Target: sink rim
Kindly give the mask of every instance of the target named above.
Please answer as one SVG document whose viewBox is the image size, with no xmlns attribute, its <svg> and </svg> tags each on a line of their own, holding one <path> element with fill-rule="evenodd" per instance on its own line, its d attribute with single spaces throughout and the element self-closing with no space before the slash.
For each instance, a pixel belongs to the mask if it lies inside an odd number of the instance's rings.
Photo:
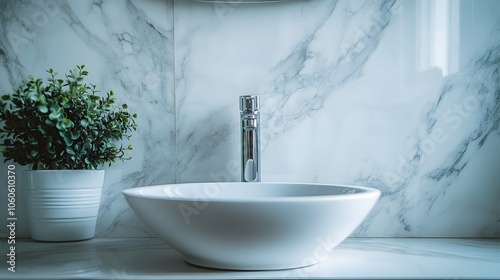
<svg viewBox="0 0 500 280">
<path fill-rule="evenodd" d="M 122 191 L 123 195 L 147 199 L 167 201 L 184 201 L 203 200 L 213 202 L 225 202 L 229 203 L 233 202 L 242 203 L 271 202 L 303 202 L 326 201 L 338 201 L 354 199 L 362 197 L 370 197 L 375 196 L 380 197 L 381 191 L 372 187 L 338 184 L 310 183 L 286 182 L 200 182 L 194 183 L 162 184 L 130 188 Z M 240 196 L 227 196 L 219 194 L 202 193 L 200 190 L 198 195 L 186 195 L 170 192 L 171 194 L 164 191 L 160 193 L 145 192 L 149 190 L 169 188 L 171 190 L 174 188 L 185 187 L 198 188 L 206 186 L 219 186 L 219 192 L 228 187 L 240 187 L 237 185 L 245 185 L 245 187 L 252 187 L 268 185 L 274 185 L 286 188 L 286 184 L 301 188 L 314 187 L 319 187 L 352 190 L 359 191 L 352 193 L 339 193 L 323 194 L 301 195 L 283 195 L 267 196 L 263 194 L 256 196 L 249 193 L 244 193 Z"/>
<path fill-rule="evenodd" d="M 204 182 L 200 183 L 165 184 L 133 188 L 122 191 L 129 205 L 142 221 L 159 237 L 180 253 L 187 262 L 198 266 L 235 271 L 278 270 L 304 267 L 324 261 L 328 256 L 327 252 L 334 248 L 353 232 L 366 217 L 380 197 L 381 191 L 374 188 L 348 185 L 288 182 L 243 183 L 239 182 Z M 200 196 L 205 187 L 212 191 L 212 196 Z M 178 194 L 168 198 L 167 191 L 171 192 L 177 188 Z M 221 188 L 228 187 L 226 194 Z M 319 185 L 326 188 L 313 188 Z M 318 250 L 325 251 L 319 255 Z M 351 190 L 359 191 L 354 194 Z"/>
</svg>

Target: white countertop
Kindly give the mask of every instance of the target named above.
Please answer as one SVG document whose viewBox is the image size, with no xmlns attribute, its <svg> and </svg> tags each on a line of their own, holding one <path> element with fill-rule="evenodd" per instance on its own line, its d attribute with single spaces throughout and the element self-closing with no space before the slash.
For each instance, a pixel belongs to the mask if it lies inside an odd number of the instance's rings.
<svg viewBox="0 0 500 280">
<path fill-rule="evenodd" d="M 389 279 L 500 279 L 500 239 L 448 239 L 418 238 L 414 239 L 384 238 L 350 238 L 331 251 L 329 258 L 319 265 L 293 270 L 269 271 L 229 271 L 209 269 L 193 266 L 184 262 L 181 255 L 157 238 L 95 238 L 90 240 L 78 242 L 50 243 L 38 242 L 30 240 L 16 240 L 16 272 L 9 272 L 5 261 L 0 264 L 0 279 Z M 7 240 L 1 240 L 2 261 L 6 259 Z"/>
</svg>

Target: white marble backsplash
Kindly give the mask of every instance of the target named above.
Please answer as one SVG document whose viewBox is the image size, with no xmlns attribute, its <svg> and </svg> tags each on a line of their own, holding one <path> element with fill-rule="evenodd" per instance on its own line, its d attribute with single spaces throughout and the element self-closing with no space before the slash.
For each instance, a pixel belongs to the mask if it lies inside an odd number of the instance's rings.
<svg viewBox="0 0 500 280">
<path fill-rule="evenodd" d="M 46 77 L 45 69 L 53 68 L 62 75 L 77 65 L 85 64 L 90 74 L 88 81 L 96 84 L 102 92 L 113 89 L 119 102 L 128 103 L 130 111 L 138 114 L 138 130 L 131 140 L 134 149 L 131 153 L 133 159 L 124 163 L 117 163 L 107 171 L 97 226 L 97 236 L 149 236 L 149 233 L 127 205 L 121 193 L 123 189 L 143 185 L 169 183 L 175 182 L 175 130 L 173 40 L 173 1 L 34 1 L 0 1 L 0 20 L 3 28 L 0 33 L 0 93 L 11 92 L 20 79 L 30 74 L 40 77 Z M 21 226 L 18 230 L 25 231 L 21 220 Z"/>
<path fill-rule="evenodd" d="M 500 231 L 500 24 L 500 2 L 473 0 L 366 1 L 300 0 L 269 4 L 244 4 L 198 3 L 190 0 L 84 1 L 0 1 L 0 94 L 11 92 L 20 79 L 30 74 L 40 76 L 50 67 L 62 72 L 78 64 L 88 65 L 91 80 L 104 91 L 111 89 L 138 115 L 139 132 L 133 138 L 133 160 L 108 168 L 96 235 L 103 237 L 151 236 L 148 231 L 129 209 L 121 193 L 124 188 L 162 183 L 239 180 L 239 119 L 238 96 L 246 94 L 261 95 L 262 177 L 263 181 L 293 181 L 364 185 L 380 189 L 383 195 L 373 211 L 353 236 L 433 236 L 500 237 Z"/>
</svg>

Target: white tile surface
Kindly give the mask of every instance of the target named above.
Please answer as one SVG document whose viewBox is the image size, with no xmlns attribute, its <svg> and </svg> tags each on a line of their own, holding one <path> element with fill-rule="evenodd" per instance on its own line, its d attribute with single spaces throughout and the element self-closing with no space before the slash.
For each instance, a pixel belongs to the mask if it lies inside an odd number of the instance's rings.
<svg viewBox="0 0 500 280">
<path fill-rule="evenodd" d="M 319 265 L 293 270 L 244 272 L 207 269 L 190 265 L 183 261 L 182 256 L 156 238 L 99 238 L 82 242 L 60 243 L 43 243 L 25 240 L 17 242 L 17 264 L 15 273 L 8 272 L 4 264 L 1 265 L 0 278 L 5 279 L 496 279 L 500 278 L 500 243 L 498 239 L 403 239 L 351 238 L 332 250 L 325 261 Z"/>
<path fill-rule="evenodd" d="M 4 1 L 0 3 L 0 19 L 2 26 L 0 33 L 0 93 L 11 92 L 21 79 L 31 74 L 40 77 L 47 77 L 46 69 L 53 68 L 62 76 L 77 65 L 85 64 L 89 72 L 88 83 L 95 83 L 102 92 L 113 90 L 119 103 L 128 103 L 130 112 L 138 113 L 138 131 L 133 137 L 131 143 L 134 149 L 131 153 L 133 160 L 124 163 L 118 162 L 107 171 L 97 229 L 97 236 L 151 236 L 142 224 L 132 213 L 121 194 L 121 190 L 126 188 L 157 183 L 169 183 L 175 181 L 175 136 L 173 70 L 173 1 L 107 1 Z M 19 217 L 18 236 L 26 236 L 27 217 Z M 18 196 L 18 208 L 22 211 L 23 196 Z M 18 172 L 18 182 L 22 183 L 22 173 Z M 0 211 L 2 221 L 6 212 Z M 0 237 L 6 231 L 2 227 Z M 21 191 L 24 185 L 18 184 Z M 2 164 L 0 170 L 6 170 Z"/>
<path fill-rule="evenodd" d="M 175 17 L 177 146 L 177 182 L 210 181 L 217 179 L 239 180 L 239 172 L 229 172 L 228 166 L 239 163 L 238 95 L 261 94 L 262 142 L 262 180 L 268 181 L 322 182 L 367 185 L 382 190 L 383 196 L 371 215 L 354 236 L 500 236 L 500 173 L 496 172 L 500 163 L 500 146 L 498 124 L 500 119 L 499 100 L 500 16 L 490 11 L 500 9 L 498 1 L 467 1 L 296 1 L 262 6 L 238 4 L 201 4 L 177 0 Z"/>
</svg>

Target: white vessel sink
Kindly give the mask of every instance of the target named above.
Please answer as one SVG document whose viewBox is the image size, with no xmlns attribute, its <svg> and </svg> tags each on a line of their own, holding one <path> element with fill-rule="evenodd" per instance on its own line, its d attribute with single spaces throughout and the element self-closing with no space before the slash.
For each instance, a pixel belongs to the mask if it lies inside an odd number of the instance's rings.
<svg viewBox="0 0 500 280">
<path fill-rule="evenodd" d="M 371 210 L 380 195 L 380 191 L 372 188 L 351 186 L 287 183 L 201 183 L 160 185 L 128 189 L 123 191 L 129 205 L 146 225 L 157 235 L 182 254 L 187 262 L 201 266 L 223 269 L 240 270 L 264 270 L 283 269 L 309 266 L 324 260 L 328 257 L 328 251 L 348 237 L 360 224 Z"/>
</svg>

